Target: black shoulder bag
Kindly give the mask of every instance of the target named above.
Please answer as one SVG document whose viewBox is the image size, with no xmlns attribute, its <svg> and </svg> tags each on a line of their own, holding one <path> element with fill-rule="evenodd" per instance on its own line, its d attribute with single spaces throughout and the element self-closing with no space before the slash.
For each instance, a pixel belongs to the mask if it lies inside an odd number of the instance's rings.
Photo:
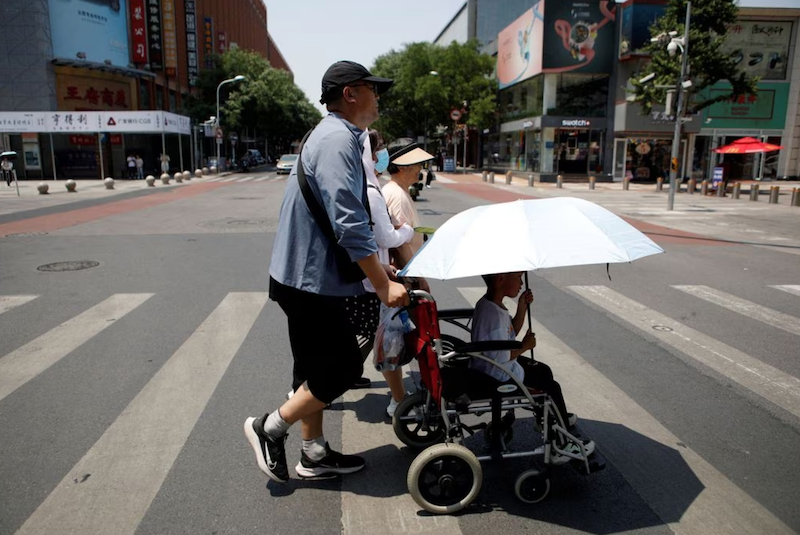
<svg viewBox="0 0 800 535">
<path fill-rule="evenodd" d="M 367 277 L 357 263 L 351 260 L 345 248 L 340 245 L 334 233 L 330 222 L 325 211 L 316 198 L 307 182 L 302 163 L 302 150 L 306 140 L 313 129 L 306 134 L 301 143 L 297 164 L 297 177 L 300 188 L 307 205 L 323 235 L 330 241 L 339 273 L 344 282 L 353 283 L 362 281 Z M 369 226 L 373 226 L 369 202 L 365 198 L 365 208 L 369 217 Z M 366 196 L 366 176 L 362 165 L 362 174 L 364 182 L 364 190 Z"/>
</svg>

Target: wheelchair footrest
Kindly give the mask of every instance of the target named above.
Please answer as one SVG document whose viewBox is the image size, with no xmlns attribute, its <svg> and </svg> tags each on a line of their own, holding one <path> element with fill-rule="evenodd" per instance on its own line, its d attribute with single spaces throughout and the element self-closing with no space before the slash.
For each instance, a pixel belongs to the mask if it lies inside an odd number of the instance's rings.
<svg viewBox="0 0 800 535">
<path fill-rule="evenodd" d="M 588 457 L 589 473 L 590 474 L 601 471 L 606 467 L 606 459 L 599 450 L 595 449 L 595 451 Z M 581 460 L 575 460 L 571 461 L 572 466 L 581 473 L 585 473 L 586 469 L 586 464 Z"/>
</svg>

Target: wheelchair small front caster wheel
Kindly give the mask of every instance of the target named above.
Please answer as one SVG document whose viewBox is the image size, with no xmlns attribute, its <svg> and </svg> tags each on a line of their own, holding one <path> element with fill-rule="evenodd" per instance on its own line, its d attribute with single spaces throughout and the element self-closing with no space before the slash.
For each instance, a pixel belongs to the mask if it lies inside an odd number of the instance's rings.
<svg viewBox="0 0 800 535">
<path fill-rule="evenodd" d="M 468 448 L 457 444 L 445 443 L 432 446 L 423 451 L 411 464 L 407 478 L 409 492 L 416 503 L 429 512 L 437 514 L 449 514 L 454 513 L 468 506 L 479 494 L 482 484 L 482 468 L 476 456 Z"/>
<path fill-rule="evenodd" d="M 520 474 L 516 480 L 515 485 L 515 493 L 518 499 L 525 503 L 532 504 L 539 503 L 547 497 L 550 489 L 550 480 L 544 473 L 536 469 L 530 469 Z"/>
<path fill-rule="evenodd" d="M 426 406 L 428 395 L 424 392 L 418 392 L 406 397 L 397 407 L 393 419 L 393 428 L 397 437 L 405 444 L 412 449 L 420 450 L 443 441 L 445 435 L 444 424 L 438 409 L 433 403 Z"/>
</svg>

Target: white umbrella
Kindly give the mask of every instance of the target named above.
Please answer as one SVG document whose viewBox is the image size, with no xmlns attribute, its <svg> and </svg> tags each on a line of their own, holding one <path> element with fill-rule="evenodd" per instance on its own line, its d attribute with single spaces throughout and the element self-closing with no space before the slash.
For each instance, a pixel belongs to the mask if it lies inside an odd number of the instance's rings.
<svg viewBox="0 0 800 535">
<path fill-rule="evenodd" d="M 457 214 L 442 225 L 399 274 L 403 276 L 451 279 L 486 274 L 534 270 L 545 268 L 626 262 L 663 252 L 662 248 L 621 218 L 595 203 L 578 198 L 562 197 L 553 199 L 525 200 L 476 207 Z"/>
</svg>

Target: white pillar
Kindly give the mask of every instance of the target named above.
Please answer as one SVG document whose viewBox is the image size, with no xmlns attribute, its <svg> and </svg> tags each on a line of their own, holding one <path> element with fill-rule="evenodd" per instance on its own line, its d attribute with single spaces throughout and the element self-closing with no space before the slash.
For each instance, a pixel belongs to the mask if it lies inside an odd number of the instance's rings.
<svg viewBox="0 0 800 535">
<path fill-rule="evenodd" d="M 99 154 L 100 170 L 101 171 L 100 175 L 101 181 L 105 175 L 102 148 L 101 138 L 102 134 L 99 132 L 97 133 L 98 147 Z"/>
</svg>

